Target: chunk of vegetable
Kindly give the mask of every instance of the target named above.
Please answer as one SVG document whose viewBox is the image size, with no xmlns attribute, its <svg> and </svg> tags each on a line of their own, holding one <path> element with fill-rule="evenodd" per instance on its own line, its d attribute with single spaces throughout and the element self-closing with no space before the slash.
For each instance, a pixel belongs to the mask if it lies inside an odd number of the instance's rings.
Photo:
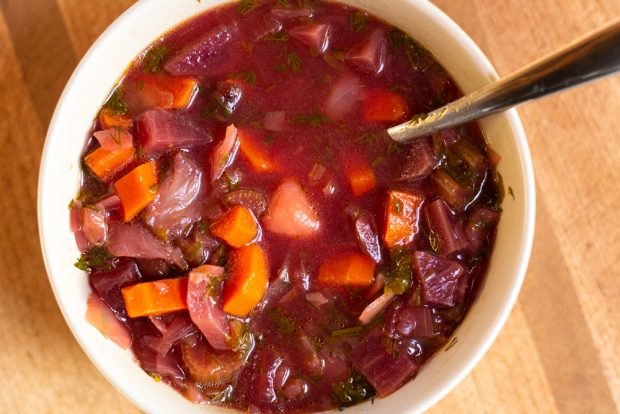
<svg viewBox="0 0 620 414">
<path fill-rule="evenodd" d="M 266 150 L 258 141 L 251 130 L 247 129 L 239 129 L 238 134 L 240 145 L 240 151 L 248 160 L 255 171 L 263 173 L 273 172 L 279 170 L 278 166 L 269 156 Z"/>
<path fill-rule="evenodd" d="M 214 148 L 212 155 L 212 173 L 211 177 L 212 181 L 219 179 L 225 170 L 234 162 L 239 146 L 238 129 L 232 124 L 226 128 L 225 138 Z"/>
<path fill-rule="evenodd" d="M 81 229 L 84 233 L 85 236 L 91 245 L 99 245 L 106 241 L 108 229 L 105 213 L 105 211 L 86 207 L 82 209 L 82 222 Z"/>
<path fill-rule="evenodd" d="M 430 139 L 423 137 L 415 140 L 410 144 L 403 168 L 402 169 L 400 178 L 404 180 L 417 180 L 429 175 L 437 165 L 437 159 L 433 151 Z"/>
<path fill-rule="evenodd" d="M 137 167 L 115 182 L 114 186 L 116 193 L 121 200 L 123 208 L 125 222 L 129 221 L 134 217 L 152 201 L 153 201 L 157 194 L 157 171 L 155 162 L 149 161 Z"/>
<path fill-rule="evenodd" d="M 125 325 L 118 320 L 110 308 L 95 294 L 89 294 L 87 301 L 87 309 L 85 317 L 88 322 L 97 329 L 107 338 L 111 340 L 123 349 L 130 348 L 132 340 L 130 332 Z"/>
<path fill-rule="evenodd" d="M 331 118 L 335 120 L 342 120 L 356 108 L 359 101 L 362 85 L 360 81 L 357 77 L 350 75 L 344 75 L 335 81 L 329 93 L 324 105 L 325 113 Z"/>
<path fill-rule="evenodd" d="M 167 151 L 176 148 L 189 148 L 210 143 L 212 139 L 211 135 L 203 129 L 199 128 L 192 122 L 180 113 L 161 109 L 153 109 L 144 112 L 138 117 L 136 126 L 137 138 L 145 155 L 152 155 Z"/>
<path fill-rule="evenodd" d="M 380 263 L 382 260 L 382 252 L 379 237 L 373 216 L 368 211 L 362 211 L 354 217 L 354 227 L 358 244 L 361 250 L 368 254 L 376 263 Z"/>
<path fill-rule="evenodd" d="M 121 292 L 123 296 L 128 316 L 134 318 L 145 316 L 154 316 L 166 314 L 181 310 L 187 310 L 187 291 L 188 277 L 177 278 L 158 280 L 150 282 L 145 282 L 122 288 Z"/>
<path fill-rule="evenodd" d="M 118 128 L 129 129 L 133 124 L 133 120 L 128 116 L 120 114 L 116 111 L 109 109 L 105 108 L 100 111 L 98 118 L 101 125 L 104 129 L 114 128 Z"/>
<path fill-rule="evenodd" d="M 248 244 L 255 240 L 259 231 L 258 223 L 251 210 L 242 206 L 236 206 L 227 212 L 217 221 L 211 225 L 210 230 L 213 235 L 223 240 L 231 246 L 238 248 Z"/>
<path fill-rule="evenodd" d="M 374 31 L 366 38 L 352 48 L 346 55 L 346 61 L 359 68 L 364 71 L 376 74 L 381 73 L 385 66 L 387 50 L 387 45 L 384 32 L 378 29 Z"/>
<path fill-rule="evenodd" d="M 396 246 L 405 246 L 412 243 L 418 231 L 419 212 L 423 199 L 420 195 L 398 191 L 389 191 L 386 207 L 386 227 L 384 235 L 384 242 L 389 249 Z"/>
<path fill-rule="evenodd" d="M 294 27 L 288 31 L 289 35 L 309 47 L 320 54 L 326 51 L 329 45 L 329 26 L 326 24 L 314 23 L 310 23 L 300 26 Z"/>
<path fill-rule="evenodd" d="M 181 343 L 181 353 L 183 361 L 189 372 L 192 379 L 198 383 L 207 384 L 209 389 L 213 389 L 217 390 L 222 389 L 232 380 L 243 362 L 240 354 L 229 351 L 219 351 L 214 349 L 204 340 L 198 340 L 195 344 L 185 343 Z"/>
<path fill-rule="evenodd" d="M 130 162 L 133 158 L 135 154 L 135 150 L 133 146 L 128 148 L 122 148 L 115 150 L 107 150 L 100 147 L 90 153 L 84 157 L 84 161 L 88 167 L 92 170 L 94 174 L 102 180 L 109 179 L 112 175 Z"/>
<path fill-rule="evenodd" d="M 457 302 L 461 300 L 465 292 L 466 286 L 461 280 L 464 276 L 465 270 L 459 262 L 434 255 L 430 253 L 422 251 L 416 251 L 413 256 L 413 262 L 417 279 L 422 287 L 423 296 L 423 300 L 425 304 L 445 306 L 454 306 Z"/>
<path fill-rule="evenodd" d="M 99 143 L 101 148 L 110 151 L 133 147 L 133 136 L 126 130 L 119 127 L 114 127 L 107 129 L 98 131 L 93 133 L 93 135 Z"/>
<path fill-rule="evenodd" d="M 168 240 L 181 236 L 187 228 L 201 217 L 202 211 L 202 201 L 201 196 L 205 191 L 206 186 L 203 180 L 203 172 L 186 152 L 180 151 L 174 157 L 171 167 L 159 185 L 156 198 L 145 208 L 144 221 L 161 239 Z"/>
<path fill-rule="evenodd" d="M 127 315 L 121 290 L 124 287 L 136 284 L 141 281 L 141 275 L 135 261 L 130 259 L 123 258 L 117 259 L 116 266 L 112 269 L 93 269 L 89 274 L 89 281 L 94 291 L 118 317 L 121 320 L 126 320 Z"/>
<path fill-rule="evenodd" d="M 291 179 L 288 179 L 279 186 L 274 193 L 270 202 L 266 213 L 263 218 L 263 222 L 267 229 L 276 233 L 293 237 L 308 237 L 317 233 L 320 227 L 319 218 L 298 182 Z"/>
<path fill-rule="evenodd" d="M 364 287 L 369 286 L 373 283 L 376 264 L 369 258 L 366 255 L 355 252 L 348 252 L 329 260 L 321 265 L 319 269 L 318 278 L 319 283 L 326 285 L 339 286 L 347 286 Z"/>
<path fill-rule="evenodd" d="M 230 330 L 226 316 L 223 311 L 220 302 L 223 279 L 225 269 L 223 267 L 208 265 L 204 265 L 192 270 L 189 275 L 188 292 L 187 300 L 190 317 L 200 330 L 213 348 L 219 350 L 225 350 L 229 349 Z"/>
<path fill-rule="evenodd" d="M 241 188 L 227 193 L 221 198 L 223 202 L 227 207 L 238 206 L 243 206 L 249 208 L 253 212 L 256 217 L 260 217 L 265 211 L 267 207 L 267 201 L 265 195 L 262 191 L 254 189 Z"/>
<path fill-rule="evenodd" d="M 424 211 L 430 230 L 429 238 L 432 249 L 442 255 L 448 255 L 463 249 L 468 246 L 460 226 L 453 222 L 453 217 L 445 202 L 441 199 L 437 199 L 424 207 Z"/>
<path fill-rule="evenodd" d="M 353 195 L 357 197 L 362 195 L 368 192 L 374 188 L 376 184 L 376 179 L 372 168 L 365 163 L 359 162 L 346 168 L 346 173 Z"/>
<path fill-rule="evenodd" d="M 149 74 L 145 73 L 140 75 L 136 81 L 136 96 L 139 102 L 131 107 L 148 108 L 179 109 L 187 107 L 191 102 L 198 90 L 198 83 L 196 79 L 189 77 L 172 76 L 160 74 Z"/>
<path fill-rule="evenodd" d="M 146 259 L 162 259 L 174 264 L 181 269 L 185 269 L 187 265 L 179 248 L 159 239 L 149 230 L 138 222 L 134 222 L 130 224 L 111 222 L 109 225 L 109 232 L 107 248 L 111 254 L 117 257 L 130 257 Z"/>
<path fill-rule="evenodd" d="M 362 325 L 366 325 L 370 323 L 377 315 L 387 307 L 395 296 L 395 293 L 389 292 L 385 292 L 364 308 L 362 312 L 359 317 L 359 320 Z"/>
<path fill-rule="evenodd" d="M 432 177 L 434 183 L 441 197 L 452 207 L 456 209 L 461 209 L 468 202 L 470 195 L 470 191 L 469 191 L 458 183 L 445 169 L 440 168 L 433 172 Z"/>
<path fill-rule="evenodd" d="M 256 244 L 242 247 L 234 252 L 231 259 L 231 268 L 230 275 L 225 284 L 223 298 L 223 307 L 224 311 L 230 314 L 241 317 L 246 317 L 250 312 L 261 300 L 267 288 L 269 281 L 269 269 L 266 255 L 262 248 Z"/>
<path fill-rule="evenodd" d="M 407 103 L 403 97 L 386 89 L 376 88 L 372 88 L 365 91 L 362 106 L 362 114 L 365 120 L 372 122 L 398 122 L 406 119 L 409 111 Z"/>
</svg>

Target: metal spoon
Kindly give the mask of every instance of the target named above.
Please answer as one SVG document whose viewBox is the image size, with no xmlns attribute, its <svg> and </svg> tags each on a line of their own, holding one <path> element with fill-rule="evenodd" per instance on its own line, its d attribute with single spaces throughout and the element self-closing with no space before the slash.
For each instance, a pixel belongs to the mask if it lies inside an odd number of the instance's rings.
<svg viewBox="0 0 620 414">
<path fill-rule="evenodd" d="M 620 20 L 587 35 L 551 54 L 519 70 L 510 75 L 431 112 L 417 115 L 409 121 L 389 128 L 387 132 L 392 139 L 400 143 L 406 143 L 420 136 L 428 135 L 440 130 L 463 124 L 510 108 L 524 102 L 572 87 L 620 71 Z"/>
</svg>

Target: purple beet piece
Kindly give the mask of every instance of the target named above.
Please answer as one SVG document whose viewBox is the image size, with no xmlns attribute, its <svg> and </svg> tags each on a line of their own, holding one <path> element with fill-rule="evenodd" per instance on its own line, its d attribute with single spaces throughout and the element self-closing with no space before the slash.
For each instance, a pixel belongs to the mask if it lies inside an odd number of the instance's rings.
<svg viewBox="0 0 620 414">
<path fill-rule="evenodd" d="M 424 213 L 431 232 L 430 236 L 431 246 L 436 252 L 442 255 L 448 255 L 463 249 L 468 246 L 461 228 L 457 223 L 454 223 L 452 214 L 444 201 L 440 199 L 437 199 L 426 205 L 424 209 Z"/>
<path fill-rule="evenodd" d="M 416 140 L 410 145 L 401 174 L 401 179 L 406 180 L 416 180 L 424 177 L 431 173 L 433 169 L 437 166 L 437 159 L 434 154 L 431 142 L 429 137 L 425 137 Z"/>
<path fill-rule="evenodd" d="M 461 280 L 464 276 L 465 271 L 461 264 L 456 261 L 437 256 L 425 251 L 416 251 L 413 256 L 413 264 L 416 276 L 422 288 L 422 295 L 424 304 L 452 307 L 461 300 L 464 292 L 465 283 Z"/>
<path fill-rule="evenodd" d="M 377 327 L 372 331 L 353 348 L 349 354 L 349 358 L 355 368 L 365 376 L 381 397 L 385 397 L 393 392 L 397 389 L 410 378 L 417 373 L 419 367 L 408 357 L 406 352 L 396 352 L 397 356 L 388 352 L 382 343 L 384 337 L 381 333 L 381 327 Z"/>
<path fill-rule="evenodd" d="M 115 313 L 122 321 L 126 320 L 127 316 L 124 301 L 121 292 L 121 288 L 137 283 L 142 279 L 136 261 L 122 258 L 117 263 L 114 269 L 105 271 L 93 271 L 89 276 L 91 286 L 95 292 Z"/>
<path fill-rule="evenodd" d="M 150 155 L 176 148 L 189 148 L 210 143 L 213 137 L 207 132 L 199 128 L 180 114 L 172 111 L 168 111 L 160 109 L 154 109 L 145 112 L 140 115 L 137 120 L 137 137 L 141 146 L 142 150 L 145 155 Z"/>
<path fill-rule="evenodd" d="M 233 22 L 232 24 L 218 26 L 210 30 L 177 52 L 167 60 L 164 65 L 164 69 L 173 75 L 181 76 L 202 75 L 206 74 L 222 65 L 223 61 L 227 58 L 229 47 L 235 37 L 238 35 L 239 29 L 237 24 Z"/>
<path fill-rule="evenodd" d="M 469 200 L 470 196 L 471 196 L 470 191 L 463 187 L 443 168 L 439 168 L 432 173 L 432 178 L 439 195 L 452 207 L 456 209 L 462 209 Z"/>
<path fill-rule="evenodd" d="M 433 335 L 433 327 L 432 316 L 430 308 L 422 307 L 402 307 L 396 316 L 396 331 L 401 335 L 407 337 L 428 337 Z"/>
<path fill-rule="evenodd" d="M 490 209 L 490 208 L 483 206 L 477 206 L 471 213 L 468 218 L 465 225 L 465 234 L 468 240 L 472 241 L 475 240 L 486 240 L 495 229 L 499 218 L 499 213 Z"/>
<path fill-rule="evenodd" d="M 355 219 L 354 224 L 357 239 L 359 247 L 378 264 L 382 261 L 382 255 L 381 246 L 376 226 L 372 215 L 365 211 L 359 214 Z"/>
</svg>

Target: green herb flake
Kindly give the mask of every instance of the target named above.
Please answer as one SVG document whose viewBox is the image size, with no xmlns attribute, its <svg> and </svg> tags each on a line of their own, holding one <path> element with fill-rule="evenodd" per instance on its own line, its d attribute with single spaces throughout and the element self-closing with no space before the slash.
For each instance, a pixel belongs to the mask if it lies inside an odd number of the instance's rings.
<svg viewBox="0 0 620 414">
<path fill-rule="evenodd" d="M 351 327 L 340 329 L 335 330 L 331 332 L 331 336 L 335 338 L 354 336 L 357 336 L 362 333 L 362 327 L 360 326 L 353 326 L 355 327 Z"/>
<path fill-rule="evenodd" d="M 253 11 L 254 10 L 259 6 L 259 2 L 256 0 L 240 0 L 238 3 L 237 7 L 237 11 L 242 15 L 246 15 Z"/>
<path fill-rule="evenodd" d="M 372 161 L 371 166 L 374 168 L 376 168 L 382 164 L 384 160 L 383 156 L 378 156 Z"/>
<path fill-rule="evenodd" d="M 441 240 L 437 234 L 435 232 L 431 231 L 428 236 L 429 242 L 430 245 L 433 251 L 438 252 L 441 248 L 442 244 Z"/>
<path fill-rule="evenodd" d="M 276 326 L 279 332 L 286 334 L 290 334 L 294 332 L 297 328 L 295 321 L 291 318 L 284 314 L 284 313 L 281 309 L 276 307 L 277 308 L 270 308 L 268 311 L 268 315 L 271 320 Z"/>
<path fill-rule="evenodd" d="M 386 281 L 384 291 L 396 294 L 403 294 L 412 286 L 412 271 L 411 254 L 406 250 L 399 250 L 392 252 L 392 262 L 385 274 Z"/>
<path fill-rule="evenodd" d="M 366 14 L 360 11 L 355 11 L 350 17 L 350 26 L 353 31 L 358 32 L 359 32 L 365 29 L 367 17 Z"/>
<path fill-rule="evenodd" d="M 514 192 L 511 186 L 509 186 L 507 192 L 512 198 L 514 201 L 515 199 L 515 197 Z"/>
<path fill-rule="evenodd" d="M 332 384 L 332 398 L 341 408 L 351 406 L 374 396 L 376 392 L 372 386 L 365 377 L 353 369 L 345 381 L 336 382 Z"/>
<path fill-rule="evenodd" d="M 355 137 L 354 143 L 358 145 L 363 145 L 370 146 L 374 145 L 378 143 L 380 139 L 380 137 L 377 133 L 367 132 L 363 134 L 356 138 Z"/>
<path fill-rule="evenodd" d="M 393 210 L 396 214 L 400 214 L 402 213 L 404 208 L 403 203 L 400 199 L 394 199 L 392 205 Z"/>
<path fill-rule="evenodd" d="M 299 124 L 307 124 L 311 126 L 316 128 L 323 124 L 327 124 L 331 122 L 329 118 L 325 114 L 318 112 L 306 115 L 298 115 L 293 118 L 293 122 Z"/>
<path fill-rule="evenodd" d="M 165 45 L 161 44 L 153 47 L 147 51 L 144 56 L 143 63 L 143 71 L 153 73 L 159 73 L 162 69 L 162 65 L 167 56 L 169 52 L 169 48 Z"/>
<path fill-rule="evenodd" d="M 299 57 L 293 52 L 292 52 L 288 54 L 287 59 L 287 64 L 291 71 L 295 72 L 299 72 L 301 69 L 301 63 Z"/>
<path fill-rule="evenodd" d="M 110 267 L 111 261 L 113 258 L 104 247 L 100 246 L 95 246 L 85 251 L 84 251 L 74 265 L 79 269 L 84 271 L 88 271 L 94 268 Z"/>
<path fill-rule="evenodd" d="M 267 34 L 264 38 L 269 41 L 281 41 L 283 42 L 288 41 L 288 35 L 286 32 L 282 31 L 278 31 L 278 32 Z"/>
<path fill-rule="evenodd" d="M 395 153 L 401 153 L 403 149 L 401 144 L 398 143 L 392 140 L 390 140 L 387 147 L 387 154 L 390 155 L 394 154 Z"/>
<path fill-rule="evenodd" d="M 239 72 L 231 75 L 232 78 L 241 79 L 248 83 L 249 84 L 255 84 L 256 82 L 257 77 L 255 72 L 251 71 L 242 71 L 244 72 Z"/>
<path fill-rule="evenodd" d="M 125 115 L 128 113 L 129 109 L 128 105 L 124 99 L 123 100 L 124 92 L 120 86 L 115 89 L 104 104 L 104 108 L 109 110 L 116 114 L 121 115 Z"/>
</svg>

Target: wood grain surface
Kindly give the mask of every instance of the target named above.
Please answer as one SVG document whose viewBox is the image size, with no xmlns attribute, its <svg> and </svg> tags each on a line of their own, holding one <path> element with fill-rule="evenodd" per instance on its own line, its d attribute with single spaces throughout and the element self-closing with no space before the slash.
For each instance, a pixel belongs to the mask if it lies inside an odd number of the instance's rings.
<svg viewBox="0 0 620 414">
<path fill-rule="evenodd" d="M 531 145 L 538 187 L 537 226 L 533 254 L 522 293 L 502 333 L 482 361 L 460 385 L 429 412 L 434 413 L 618 413 L 620 407 L 620 75 L 525 106 L 519 110 Z M 74 340 L 54 301 L 40 255 L 36 218 L 36 191 L 38 168 L 45 132 L 59 94 L 79 59 L 105 27 L 134 2 L 127 0 L 86 1 L 80 0 L 0 0 L 0 344 L 0 413 L 135 413 L 139 412 L 96 371 Z M 620 15 L 620 0 L 435 0 L 436 4 L 468 32 L 503 75 Z"/>
</svg>

